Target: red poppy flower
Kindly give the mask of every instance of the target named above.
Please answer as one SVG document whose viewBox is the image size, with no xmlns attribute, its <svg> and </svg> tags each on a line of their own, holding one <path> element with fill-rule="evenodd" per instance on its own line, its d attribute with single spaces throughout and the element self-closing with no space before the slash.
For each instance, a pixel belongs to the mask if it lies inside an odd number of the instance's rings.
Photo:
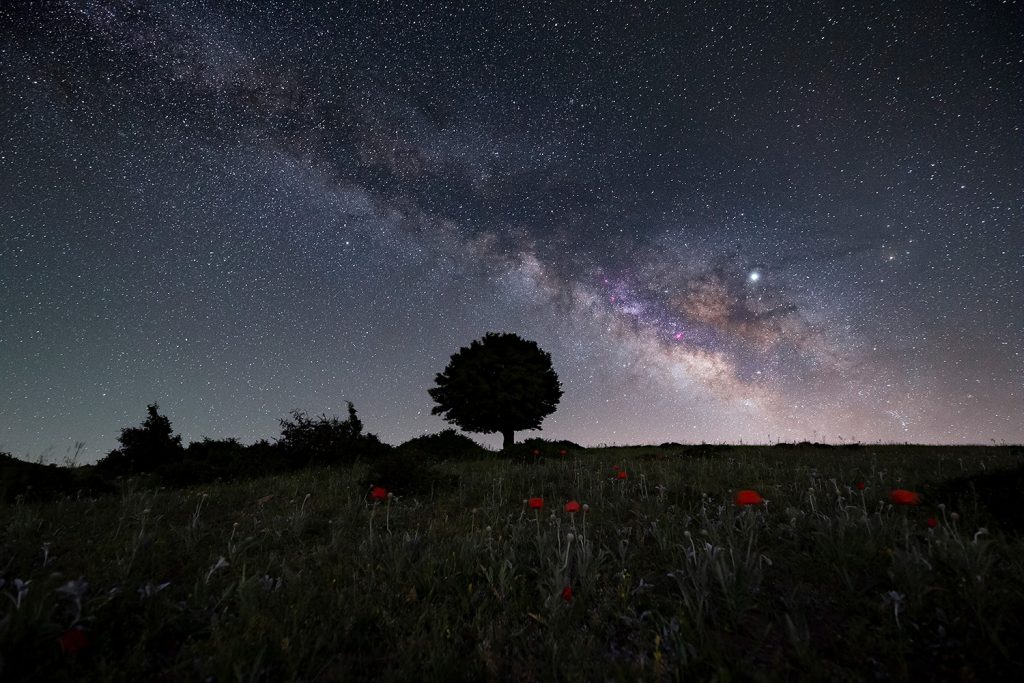
<svg viewBox="0 0 1024 683">
<path fill-rule="evenodd" d="M 617 478 L 621 480 L 625 480 L 628 479 L 628 475 L 627 471 L 623 470 L 618 472 L 617 477 Z"/>
<path fill-rule="evenodd" d="M 899 505 L 916 505 L 920 504 L 920 496 L 918 493 L 902 489 L 895 489 L 890 492 L 889 498 L 892 503 Z"/>
<path fill-rule="evenodd" d="M 613 465 L 612 468 L 613 471 L 617 471 L 621 468 L 617 465 Z"/>
<path fill-rule="evenodd" d="M 760 494 L 753 490 L 738 490 L 735 495 L 735 504 L 740 506 L 755 505 L 763 503 L 764 501 Z"/>
<path fill-rule="evenodd" d="M 581 505 L 577 501 L 573 500 L 566 503 L 564 507 L 565 512 L 569 513 L 573 513 L 577 512 L 581 509 Z"/>
<path fill-rule="evenodd" d="M 540 456 L 540 451 L 537 449 L 533 449 L 532 451 L 532 455 L 536 457 L 539 456 Z"/>
<path fill-rule="evenodd" d="M 562 599 L 566 602 L 571 602 L 574 596 L 572 588 L 567 585 L 563 590 L 561 594 Z"/>
<path fill-rule="evenodd" d="M 858 482 L 854 485 L 856 489 L 862 491 L 866 488 L 866 486 L 864 482 Z"/>
<path fill-rule="evenodd" d="M 542 497 L 532 497 L 528 499 L 528 507 L 531 509 L 543 509 L 544 501 Z"/>
<path fill-rule="evenodd" d="M 564 449 L 563 449 L 559 451 L 559 455 L 561 456 L 565 456 L 567 455 L 567 451 Z"/>
<path fill-rule="evenodd" d="M 932 518 L 927 518 L 926 523 L 929 528 L 935 528 L 938 524 L 938 522 L 936 518 L 932 517 Z"/>
<path fill-rule="evenodd" d="M 89 639 L 86 633 L 80 628 L 71 628 L 63 633 L 59 640 L 60 646 L 62 651 L 67 654 L 74 655 L 88 647 L 89 643 Z"/>
<path fill-rule="evenodd" d="M 387 499 L 388 495 L 388 491 L 384 487 L 378 486 L 373 486 L 370 492 L 370 498 L 375 501 L 383 501 Z"/>
</svg>

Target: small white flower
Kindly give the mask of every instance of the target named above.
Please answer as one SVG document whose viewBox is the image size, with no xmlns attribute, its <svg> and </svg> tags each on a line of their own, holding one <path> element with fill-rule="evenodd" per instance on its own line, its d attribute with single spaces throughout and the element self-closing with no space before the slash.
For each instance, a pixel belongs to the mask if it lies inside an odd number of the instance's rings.
<svg viewBox="0 0 1024 683">
<path fill-rule="evenodd" d="M 75 619 L 76 623 L 81 617 L 82 607 L 82 598 L 88 590 L 88 583 L 81 578 L 77 580 L 69 581 L 62 587 L 57 589 L 57 592 L 67 597 L 72 600 L 75 606 Z"/>
<path fill-rule="evenodd" d="M 21 602 L 27 595 L 29 591 L 28 587 L 32 580 L 23 580 L 15 578 L 13 582 L 16 594 L 13 598 L 9 593 L 8 596 L 14 603 L 16 609 L 20 609 Z"/>
<path fill-rule="evenodd" d="M 57 589 L 57 592 L 79 603 L 88 590 L 89 584 L 81 578 L 77 580 L 69 581 L 61 587 Z"/>
<path fill-rule="evenodd" d="M 265 574 L 260 580 L 263 587 L 269 592 L 277 591 L 281 588 L 282 582 L 281 577 L 273 578 Z"/>
<path fill-rule="evenodd" d="M 140 587 L 137 591 L 141 599 L 145 599 L 153 596 L 167 588 L 170 584 L 170 582 L 165 582 L 154 586 L 151 582 L 147 582 L 144 586 Z"/>
<path fill-rule="evenodd" d="M 229 563 L 222 555 L 218 560 L 210 569 L 206 577 L 206 582 L 208 583 L 213 574 L 218 570 L 229 566 Z"/>
</svg>

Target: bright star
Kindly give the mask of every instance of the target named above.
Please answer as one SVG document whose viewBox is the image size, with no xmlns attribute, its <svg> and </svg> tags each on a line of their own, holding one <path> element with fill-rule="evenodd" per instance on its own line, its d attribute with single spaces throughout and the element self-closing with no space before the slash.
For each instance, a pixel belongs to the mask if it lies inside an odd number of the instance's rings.
<svg viewBox="0 0 1024 683">
<path fill-rule="evenodd" d="M 761 276 L 760 272 L 756 271 L 749 272 L 748 278 L 750 282 L 756 282 L 760 280 Z"/>
</svg>

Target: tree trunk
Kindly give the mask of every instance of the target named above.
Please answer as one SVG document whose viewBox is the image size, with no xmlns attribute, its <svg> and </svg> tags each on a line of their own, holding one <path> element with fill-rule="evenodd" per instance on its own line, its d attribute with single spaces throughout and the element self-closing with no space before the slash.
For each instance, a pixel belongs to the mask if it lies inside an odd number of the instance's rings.
<svg viewBox="0 0 1024 683">
<path fill-rule="evenodd" d="M 511 447 L 514 443 L 514 430 L 502 430 L 503 442 L 503 449 L 507 449 Z"/>
</svg>

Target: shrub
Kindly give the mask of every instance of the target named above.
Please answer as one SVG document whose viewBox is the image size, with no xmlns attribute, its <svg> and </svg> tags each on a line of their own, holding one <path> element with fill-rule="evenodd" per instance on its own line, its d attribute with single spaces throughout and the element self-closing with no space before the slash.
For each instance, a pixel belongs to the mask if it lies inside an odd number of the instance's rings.
<svg viewBox="0 0 1024 683">
<path fill-rule="evenodd" d="M 535 450 L 539 456 L 555 458 L 560 457 L 560 451 L 564 450 L 568 452 L 575 450 L 583 450 L 583 446 L 567 440 L 547 440 L 535 437 L 524 440 L 502 450 L 502 454 L 521 461 L 532 462 L 538 456 L 534 454 Z"/>
<path fill-rule="evenodd" d="M 113 450 L 97 464 L 98 468 L 107 475 L 127 475 L 152 472 L 167 465 L 181 461 L 184 456 L 180 435 L 173 435 L 171 424 L 168 418 L 158 413 L 158 405 L 154 403 L 148 406 L 148 417 L 140 427 L 123 428 L 118 438 L 121 448 Z"/>
<path fill-rule="evenodd" d="M 362 480 L 362 485 L 368 489 L 372 486 L 381 486 L 399 495 L 407 495 L 417 493 L 427 493 L 434 489 L 451 487 L 457 483 L 457 477 L 445 475 L 430 465 L 422 453 L 408 449 L 394 449 L 375 458 L 372 462 L 366 477 Z"/>
<path fill-rule="evenodd" d="M 467 459 L 476 458 L 486 455 L 491 452 L 465 435 L 459 433 L 454 429 L 449 428 L 435 434 L 429 434 L 413 438 L 401 444 L 398 449 L 404 453 L 418 453 L 429 461 L 440 461 L 448 459 Z"/>
<path fill-rule="evenodd" d="M 362 433 L 363 426 L 357 415 L 353 404 L 348 402 L 348 419 L 342 421 L 335 417 L 320 416 L 312 419 L 300 411 L 293 411 L 290 419 L 280 419 L 282 434 L 277 444 L 290 467 L 295 468 L 312 465 L 326 465 L 350 463 L 362 457 L 374 457 L 390 449 L 374 435 Z"/>
<path fill-rule="evenodd" d="M 65 495 L 73 495 L 80 491 L 89 494 L 105 493 L 114 489 L 91 467 L 70 468 L 50 464 L 46 465 L 20 460 L 7 453 L 0 452 L 0 502 L 12 501 L 19 495 L 30 501 L 46 501 Z"/>
</svg>

